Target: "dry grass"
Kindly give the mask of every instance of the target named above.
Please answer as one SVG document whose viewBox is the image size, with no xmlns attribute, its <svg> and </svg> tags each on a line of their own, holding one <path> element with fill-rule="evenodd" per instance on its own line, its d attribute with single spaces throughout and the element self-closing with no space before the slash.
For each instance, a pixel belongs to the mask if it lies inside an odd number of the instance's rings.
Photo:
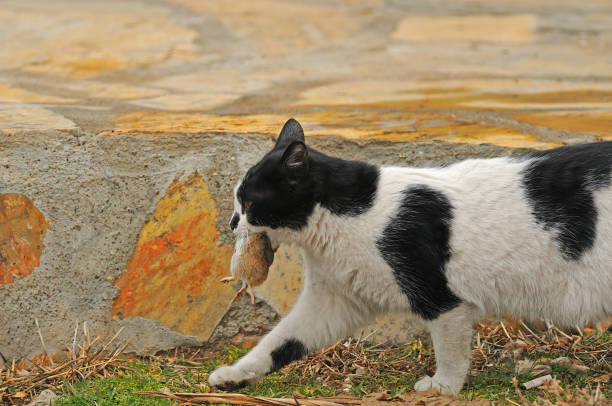
<svg viewBox="0 0 612 406">
<path fill-rule="evenodd" d="M 366 340 L 350 338 L 313 354 L 302 360 L 290 365 L 287 369 L 296 375 L 306 377 L 315 376 L 328 386 L 340 389 L 350 383 L 354 383 L 362 377 L 367 376 L 371 377 L 389 375 L 410 378 L 434 373 L 435 367 L 435 356 L 424 345 L 422 340 L 418 338 L 409 345 L 385 343 L 373 345 Z M 382 383 L 380 388 L 374 388 L 370 385 L 360 388 L 361 395 L 366 395 L 372 390 L 383 390 Z"/>
<path fill-rule="evenodd" d="M 220 363 L 231 362 L 244 353 L 246 349 L 226 349 L 225 355 L 211 354 L 200 349 L 185 349 L 169 352 L 161 356 L 143 358 L 135 361 L 150 367 L 135 366 L 134 361 L 120 356 L 130 342 L 116 340 L 120 332 L 103 345 L 98 338 L 91 339 L 85 328 L 81 344 L 76 344 L 76 333 L 71 348 L 66 349 L 62 357 L 48 357 L 41 334 L 42 354 L 27 360 L 8 362 L 0 372 L 0 404 L 23 404 L 44 389 L 67 393 L 74 392 L 75 382 L 109 382 L 129 375 L 144 383 L 149 379 L 157 386 L 141 386 L 121 390 L 165 398 L 167 402 L 257 404 L 277 405 L 296 404 L 330 406 L 357 404 L 362 399 L 364 404 L 453 404 L 461 400 L 479 404 L 486 398 L 506 404 L 553 405 L 599 405 L 609 404 L 612 369 L 612 334 L 595 330 L 565 331 L 553 327 L 540 331 L 520 322 L 497 322 L 477 325 L 472 354 L 472 368 L 468 385 L 458 398 L 440 397 L 430 393 L 420 394 L 411 390 L 416 378 L 435 371 L 435 357 L 427 339 L 416 339 L 408 344 L 373 344 L 367 339 L 351 338 L 312 354 L 236 394 L 211 393 L 206 384 L 207 375 Z M 523 382 L 530 378 L 513 374 L 514 361 L 518 359 L 547 360 L 561 356 L 569 358 L 574 366 L 588 366 L 588 373 L 570 374 L 571 370 L 555 370 L 559 379 L 537 389 L 527 390 L 521 388 L 516 376 Z M 486 381 L 493 374 L 499 374 L 505 383 Z M 168 385 L 175 391 L 158 389 L 173 381 L 179 384 Z M 85 384 L 80 390 L 89 390 Z M 503 397 L 496 396 L 505 390 Z"/>
<path fill-rule="evenodd" d="M 591 329 L 577 330 L 573 333 L 564 331 L 554 326 L 549 326 L 548 330 L 537 333 L 522 321 L 517 322 L 507 325 L 502 321 L 495 324 L 477 324 L 476 345 L 472 353 L 472 372 L 483 371 L 487 365 L 497 361 L 504 356 L 518 359 L 522 353 L 532 359 L 551 357 L 552 354 L 569 357 L 579 364 L 587 364 L 602 370 L 612 369 L 612 346 L 610 342 L 597 340 L 604 332 Z"/>
<path fill-rule="evenodd" d="M 106 344 L 101 344 L 99 337 L 91 338 L 85 322 L 83 328 L 83 340 L 80 344 L 76 342 L 78 325 L 75 331 L 72 347 L 54 355 L 53 357 L 48 355 L 42 334 L 39 328 L 39 335 L 43 352 L 29 359 L 7 361 L 2 355 L 5 366 L 0 371 L 0 404 L 22 404 L 29 401 L 42 391 L 46 389 L 56 390 L 67 383 L 72 384 L 93 377 L 108 376 L 114 373 L 117 368 L 129 369 L 119 357 L 132 340 L 116 342 L 121 332 L 121 328 Z"/>
</svg>

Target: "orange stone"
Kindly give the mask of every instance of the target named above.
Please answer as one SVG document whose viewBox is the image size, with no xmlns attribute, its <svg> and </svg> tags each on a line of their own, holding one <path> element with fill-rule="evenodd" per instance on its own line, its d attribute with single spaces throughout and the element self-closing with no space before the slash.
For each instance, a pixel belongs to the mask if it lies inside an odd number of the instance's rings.
<svg viewBox="0 0 612 406">
<path fill-rule="evenodd" d="M 220 278 L 228 273 L 232 249 L 225 246 L 217 246 L 218 230 L 214 227 L 218 211 L 202 177 L 195 172 L 185 180 L 176 180 L 170 185 L 143 227 L 131 259 L 124 273 L 115 283 L 120 292 L 112 308 L 112 318 L 121 318 L 139 316 L 158 321 L 174 330 L 187 335 L 197 336 L 199 340 L 207 340 L 218 322 L 227 310 L 234 295 L 233 289 L 229 286 L 218 282 Z"/>
<path fill-rule="evenodd" d="M 515 119 L 534 125 L 555 129 L 593 135 L 600 140 L 612 140 L 612 111 L 562 111 L 560 112 L 541 112 L 517 114 L 513 115 Z"/>
<path fill-rule="evenodd" d="M 43 240 L 46 232 L 50 227 L 44 216 L 35 206 L 32 200 L 19 194 L 0 194 L 0 284 L 8 284 L 14 282 L 14 276 L 24 277 L 30 275 L 36 267 L 40 266 L 40 257 L 44 249 Z"/>
<path fill-rule="evenodd" d="M 444 114 L 418 111 L 364 111 L 357 113 L 331 110 L 294 115 L 303 126 L 307 136 L 335 136 L 355 140 L 368 140 L 398 142 L 418 142 L 430 140 L 441 140 L 449 142 L 473 144 L 490 144 L 508 147 L 517 147 L 543 149 L 557 147 L 559 143 L 541 141 L 534 136 L 509 127 L 502 127 L 486 125 L 471 121 L 460 120 Z M 116 127 L 113 131 L 104 132 L 103 135 L 110 136 L 121 134 L 142 134 L 162 135 L 171 132 L 194 133 L 212 131 L 219 133 L 253 133 L 276 135 L 287 117 L 286 114 L 224 115 L 194 113 L 131 112 L 120 115 L 115 121 Z"/>
<path fill-rule="evenodd" d="M 536 16 L 525 14 L 516 15 L 476 15 L 454 16 L 412 16 L 404 18 L 400 21 L 396 30 L 392 35 L 392 39 L 420 42 L 450 42 L 469 41 L 493 43 L 528 43 L 533 41 L 536 24 Z"/>
</svg>

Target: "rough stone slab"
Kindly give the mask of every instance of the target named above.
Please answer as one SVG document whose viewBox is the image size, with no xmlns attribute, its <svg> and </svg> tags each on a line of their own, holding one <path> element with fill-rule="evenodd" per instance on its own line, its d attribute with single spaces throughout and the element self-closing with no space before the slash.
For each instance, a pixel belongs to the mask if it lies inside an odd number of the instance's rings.
<svg viewBox="0 0 612 406">
<path fill-rule="evenodd" d="M 230 299 L 231 289 L 216 283 L 234 239 L 226 226 L 232 209 L 231 191 L 237 179 L 273 145 L 273 138 L 287 118 L 294 116 L 304 124 L 309 143 L 327 153 L 384 164 L 429 165 L 471 157 L 487 157 L 612 138 L 610 116 L 612 109 L 612 3 L 606 0 L 577 3 L 569 0 L 498 1 L 489 5 L 460 0 L 445 4 L 421 0 L 408 2 L 344 1 L 236 0 L 230 8 L 222 1 L 177 0 L 92 2 L 85 0 L 6 0 L 0 10 L 0 33 L 5 41 L 0 51 L 0 193 L 4 200 L 31 202 L 21 214 L 0 205 L 0 259 L 0 324 L 3 355 L 21 357 L 40 351 L 34 320 L 38 319 L 50 351 L 70 343 L 75 326 L 87 322 L 92 335 L 111 336 L 123 325 L 136 337 L 131 350 L 143 353 L 206 340 L 223 341 L 237 334 L 260 335 L 289 309 L 301 287 L 299 252 L 282 248 L 256 306 Z M 413 332 L 413 323 L 402 315 L 376 321 L 382 339 L 403 339 Z M 19 253 L 14 249 L 16 240 L 28 242 Z"/>
</svg>

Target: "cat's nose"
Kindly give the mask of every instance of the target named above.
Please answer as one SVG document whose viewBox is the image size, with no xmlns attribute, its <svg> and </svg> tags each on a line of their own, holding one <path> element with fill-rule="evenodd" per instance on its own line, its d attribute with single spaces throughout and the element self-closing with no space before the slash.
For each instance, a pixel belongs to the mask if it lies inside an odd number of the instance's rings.
<svg viewBox="0 0 612 406">
<path fill-rule="evenodd" d="M 240 220 L 240 216 L 238 213 L 234 213 L 233 216 L 232 216 L 229 224 L 232 231 L 236 229 Z"/>
</svg>

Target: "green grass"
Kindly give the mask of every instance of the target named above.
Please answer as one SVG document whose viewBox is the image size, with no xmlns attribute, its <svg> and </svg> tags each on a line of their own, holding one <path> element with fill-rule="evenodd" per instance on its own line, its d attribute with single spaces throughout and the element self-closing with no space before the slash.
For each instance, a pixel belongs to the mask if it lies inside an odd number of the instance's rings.
<svg viewBox="0 0 612 406">
<path fill-rule="evenodd" d="M 396 375 L 382 372 L 384 373 L 372 374 L 366 374 L 361 379 L 357 380 L 351 389 L 351 393 L 359 397 L 369 393 L 380 392 L 387 391 L 391 396 L 400 395 L 412 389 L 419 377 L 415 376 L 400 375 Z"/>
<path fill-rule="evenodd" d="M 485 399 L 492 401 L 503 401 L 507 399 L 518 401 L 519 399 L 513 384 L 513 377 L 517 378 L 519 385 L 533 378 L 528 374 L 524 374 L 516 376 L 512 371 L 506 368 L 497 366 L 490 369 L 470 378 L 468 383 L 459 396 L 460 399 L 465 400 Z M 536 389 L 527 391 L 523 390 L 525 397 L 531 401 L 535 400 L 542 392 Z"/>
<path fill-rule="evenodd" d="M 242 389 L 238 392 L 246 394 L 273 397 L 291 397 L 293 393 L 298 392 L 306 396 L 334 396 L 338 391 L 312 379 L 306 379 L 296 373 L 291 372 L 287 373 L 278 372 L 268 376 L 260 382 L 253 384 Z"/>
<path fill-rule="evenodd" d="M 204 381 L 205 375 L 202 369 L 194 369 L 178 370 L 174 368 L 169 368 L 145 362 L 133 362 L 125 365 L 131 370 L 117 369 L 111 378 L 97 378 L 89 379 L 74 385 L 66 384 L 63 387 L 64 396 L 57 400 L 56 405 L 117 405 L 172 405 L 171 401 L 133 394 L 138 391 L 156 391 L 166 387 L 173 391 L 197 391 L 199 388 L 198 384 Z"/>
<path fill-rule="evenodd" d="M 131 361 L 124 364 L 128 369 L 116 369 L 112 377 L 89 379 L 74 385 L 64 384 L 61 389 L 63 396 L 54 404 L 58 406 L 96 405 L 174 405 L 172 401 L 134 394 L 138 391 L 156 391 L 165 387 L 175 392 L 192 392 L 205 391 L 208 374 L 219 365 L 231 363 L 246 353 L 248 349 L 236 347 L 227 347 L 213 359 L 200 363 L 181 360 L 171 362 L 157 359 Z M 330 385 L 322 381 L 320 374 L 294 370 L 290 367 L 266 377 L 256 384 L 243 388 L 240 392 L 246 394 L 276 397 L 290 396 L 297 391 L 306 396 L 331 396 L 342 393 L 343 388 L 357 396 L 385 390 L 394 395 L 410 391 L 419 376 L 407 373 L 395 374 L 386 372 L 382 364 L 379 374 L 366 372 L 358 376 L 353 376 L 342 387 L 337 383 Z M 505 404 L 510 404 L 505 400 L 520 401 L 513 384 L 513 362 L 506 359 L 498 362 L 476 376 L 472 376 L 459 397 L 463 400 L 485 399 Z M 592 382 L 593 377 L 610 372 L 610 368 L 598 366 L 587 373 L 581 373 L 564 366 L 554 365 L 551 374 L 561 382 L 562 387 L 571 391 L 577 388 L 586 388 L 595 389 L 596 385 Z M 415 345 L 408 344 L 405 351 L 397 356 L 409 359 L 417 363 Z M 544 393 L 538 389 L 521 390 L 527 399 L 534 400 Z M 612 335 L 607 333 L 594 339 L 600 342 L 612 342 Z M 516 377 L 521 384 L 532 378 L 527 374 Z M 552 354 L 538 353 L 539 358 L 554 357 L 568 354 Z M 612 397 L 611 389 L 605 388 L 604 393 L 608 398 Z M 431 350 L 425 348 L 429 355 Z"/>
</svg>

